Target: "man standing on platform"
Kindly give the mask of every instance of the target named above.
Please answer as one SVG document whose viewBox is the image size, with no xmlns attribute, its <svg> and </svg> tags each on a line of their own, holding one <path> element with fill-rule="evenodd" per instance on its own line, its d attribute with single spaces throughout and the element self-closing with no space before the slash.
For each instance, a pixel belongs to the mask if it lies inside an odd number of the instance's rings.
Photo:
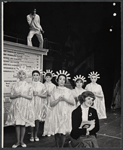
<svg viewBox="0 0 123 150">
<path fill-rule="evenodd" d="M 28 46 L 32 46 L 32 39 L 35 34 L 36 34 L 36 35 L 38 39 L 40 44 L 39 43 L 39 48 L 43 48 L 43 38 L 42 33 L 44 33 L 44 32 L 40 24 L 40 16 L 36 14 L 36 9 L 33 9 L 31 13 L 28 15 L 27 16 L 27 21 L 30 27 L 30 31 L 27 38 L 27 44 Z"/>
</svg>

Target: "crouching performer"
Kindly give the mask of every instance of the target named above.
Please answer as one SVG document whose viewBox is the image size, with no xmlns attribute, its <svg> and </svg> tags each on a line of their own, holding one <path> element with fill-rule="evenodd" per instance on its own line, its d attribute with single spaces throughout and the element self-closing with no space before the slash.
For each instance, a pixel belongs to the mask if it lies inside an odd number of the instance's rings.
<svg viewBox="0 0 123 150">
<path fill-rule="evenodd" d="M 98 148 L 96 133 L 99 131 L 99 121 L 98 117 L 97 112 L 94 108 L 90 107 L 93 105 L 95 98 L 94 94 L 93 93 L 89 91 L 86 91 L 79 95 L 78 98 L 80 102 L 80 104 L 72 113 L 72 130 L 70 135 L 71 137 L 70 145 L 73 147 L 77 147 L 92 148 Z"/>
</svg>

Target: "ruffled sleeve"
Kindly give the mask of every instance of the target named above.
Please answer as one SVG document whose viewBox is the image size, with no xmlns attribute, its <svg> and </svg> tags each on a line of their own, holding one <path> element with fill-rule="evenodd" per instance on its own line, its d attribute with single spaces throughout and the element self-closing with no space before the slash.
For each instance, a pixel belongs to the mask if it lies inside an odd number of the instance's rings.
<svg viewBox="0 0 123 150">
<path fill-rule="evenodd" d="M 47 90 L 47 89 L 43 83 L 42 85 L 42 89 L 41 93 L 44 94 L 46 94 Z"/>
<path fill-rule="evenodd" d="M 54 93 L 53 91 L 50 97 L 50 102 L 55 101 L 55 98 Z"/>
<path fill-rule="evenodd" d="M 28 94 L 29 96 L 33 96 L 33 88 L 31 84 L 29 84 L 29 90 Z"/>
<path fill-rule="evenodd" d="M 104 95 L 101 85 L 99 85 L 99 94 L 103 96 L 104 99 Z"/>
<path fill-rule="evenodd" d="M 57 86 L 53 85 L 53 88 L 51 92 L 49 93 L 52 95 L 56 89 L 56 87 Z"/>
<path fill-rule="evenodd" d="M 76 97 L 75 93 L 75 89 L 72 89 L 71 92 L 74 98 Z"/>
<path fill-rule="evenodd" d="M 89 88 L 89 84 L 87 84 L 85 88 L 85 90 L 87 90 L 88 92 Z"/>
<path fill-rule="evenodd" d="M 12 84 L 11 89 L 11 95 L 14 95 L 15 91 L 15 84 L 16 83 Z"/>
<path fill-rule="evenodd" d="M 71 101 L 71 103 L 72 101 L 75 106 L 75 100 L 73 95 L 72 90 L 69 90 L 70 96 L 69 94 L 69 98 Z"/>
</svg>

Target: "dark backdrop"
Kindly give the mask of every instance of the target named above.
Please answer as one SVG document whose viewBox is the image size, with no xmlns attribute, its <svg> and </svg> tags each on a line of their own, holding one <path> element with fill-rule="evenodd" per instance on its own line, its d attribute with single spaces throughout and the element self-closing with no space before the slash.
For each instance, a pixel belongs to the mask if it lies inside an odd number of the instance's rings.
<svg viewBox="0 0 123 150">
<path fill-rule="evenodd" d="M 90 71 L 94 70 L 99 72 L 101 77 L 98 81 L 99 84 L 101 84 L 105 95 L 106 105 L 109 109 L 112 101 L 113 91 L 116 83 L 120 77 L 121 73 L 121 17 L 120 2 L 117 2 L 115 7 L 112 2 L 8 2 L 4 4 L 4 15 L 3 19 L 4 29 L 4 35 L 7 35 L 23 39 L 25 42 L 29 31 L 29 27 L 26 20 L 26 16 L 30 13 L 30 8 L 36 7 L 37 11 L 41 18 L 41 24 L 45 32 L 43 36 L 49 40 L 57 43 L 61 46 L 55 48 L 51 46 L 51 50 L 57 50 L 57 53 L 51 51 L 45 60 L 44 65 L 44 69 L 48 68 L 50 65 L 55 71 L 64 67 L 70 72 L 72 77 L 79 73 L 86 76 Z M 93 67 L 89 67 L 87 57 L 92 56 L 90 55 L 94 55 L 94 59 L 89 59 L 90 63 L 93 63 Z M 84 60 L 86 62 L 76 72 L 72 71 L 79 66 Z M 38 45 L 38 40 L 34 37 L 33 41 Z M 117 15 L 113 17 L 113 13 L 117 13 Z M 46 60 L 49 56 L 50 62 Z M 112 32 L 108 31 L 112 28 Z"/>
</svg>

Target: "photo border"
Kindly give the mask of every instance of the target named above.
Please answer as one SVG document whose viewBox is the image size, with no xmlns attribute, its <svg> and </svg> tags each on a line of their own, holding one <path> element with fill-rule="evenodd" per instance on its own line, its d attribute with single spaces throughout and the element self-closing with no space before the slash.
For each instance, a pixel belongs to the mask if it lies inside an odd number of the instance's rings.
<svg viewBox="0 0 123 150">
<path fill-rule="evenodd" d="M 123 91 L 122 85 L 123 83 L 123 78 L 122 80 L 123 72 L 122 68 L 123 64 L 123 37 L 122 39 L 123 35 L 123 4 L 122 0 L 114 0 L 116 1 L 108 0 L 44 0 L 46 1 L 42 0 L 32 0 L 34 1 L 28 0 L 24 1 L 24 0 L 19 1 L 15 0 L 9 0 L 6 2 L 121 2 L 121 91 Z M 3 96 L 2 92 L 3 86 L 2 78 L 3 74 L 2 67 L 3 69 L 3 62 L 2 60 L 3 56 L 3 52 L 2 54 L 3 50 L 3 18 L 2 16 L 0 21 L 1 29 L 1 39 L 0 43 L 1 47 L 1 62 L 2 66 L 1 67 L 1 71 L 2 73 L 0 77 L 1 77 L 1 92 L 0 90 L 1 100 L 0 105 L 2 106 L 0 108 L 1 112 L 1 117 L 0 119 L 3 120 L 3 115 L 4 115 L 3 110 L 3 102 L 2 100 Z M 3 124 L 3 121 L 2 121 L 0 125 L 1 125 L 1 128 L 0 135 L 3 135 L 0 138 L 1 139 L 1 143 L 0 148 L 3 144 L 2 143 L 4 138 L 3 131 L 4 133 L 3 128 L 4 128 Z M 123 117 L 122 106 L 123 108 L 122 100 L 123 92 L 121 92 L 121 121 L 123 124 L 123 119 L 122 115 Z M 43 147 L 39 148 L 29 148 L 30 150 L 33 149 L 31 150 L 43 149 L 47 149 L 45 150 L 52 149 L 56 150 L 59 148 L 46 148 Z M 2 3 L 0 8 L 1 10 L 1 15 L 3 15 L 2 11 L 3 9 Z M 8 150 L 13 148 L 4 148 L 2 149 L 6 149 Z M 113 149 L 111 148 L 104 148 L 108 150 Z M 70 147 L 64 149 L 71 149 L 71 150 L 74 148 L 68 148 Z M 120 148 L 112 148 L 115 149 L 122 149 Z M 75 148 L 79 150 L 82 148 Z M 123 142 L 123 139 L 120 140 Z M 102 148 L 101 148 L 99 149 L 104 149 Z M 123 135 L 123 130 L 122 133 Z M 2 0 L 1 2 L 3 2 Z M 25 149 L 24 147 L 23 149 Z M 122 129 L 122 126 L 121 127 Z M 122 139 L 122 136 L 121 137 Z"/>
</svg>

